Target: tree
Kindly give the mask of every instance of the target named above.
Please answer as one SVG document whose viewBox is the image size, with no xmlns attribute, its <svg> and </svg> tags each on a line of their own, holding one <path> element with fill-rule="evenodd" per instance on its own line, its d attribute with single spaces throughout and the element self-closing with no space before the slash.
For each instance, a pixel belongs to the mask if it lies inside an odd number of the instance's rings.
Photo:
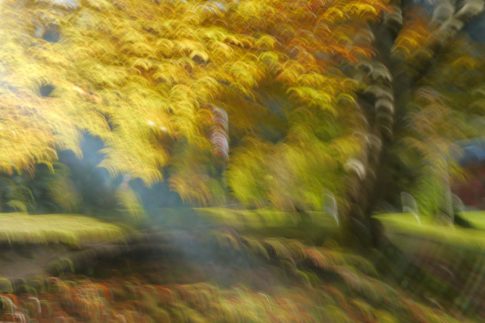
<svg viewBox="0 0 485 323">
<path fill-rule="evenodd" d="M 441 212 L 448 213 L 453 210 L 450 206 L 448 175 L 460 173 L 456 163 L 457 149 L 455 140 L 484 134 L 480 124 L 473 121 L 483 117 L 484 109 L 482 102 L 483 98 L 480 89 L 483 85 L 483 61 L 479 53 L 483 51 L 480 44 L 474 44 L 460 32 L 471 18 L 483 11 L 483 2 L 472 1 L 459 4 L 443 1 L 434 8 L 432 20 L 419 8 L 406 2 L 395 3 L 396 12 L 401 14 L 392 28 L 375 28 L 382 45 L 377 44 L 378 52 L 376 56 L 383 62 L 382 69 L 386 72 L 377 85 L 371 83 L 368 89 L 373 96 L 361 97 L 369 106 L 375 108 L 368 119 L 378 145 L 369 146 L 367 157 L 362 160 L 369 175 L 363 180 L 353 180 L 356 188 L 350 198 L 351 204 L 347 218 L 372 231 L 372 225 L 366 224 L 379 200 L 383 200 L 393 186 L 403 190 L 403 182 L 416 187 L 423 211 L 431 215 Z M 380 234 L 367 230 L 364 240 Z M 371 67 L 369 75 L 376 72 Z M 393 167 L 398 169 L 389 172 Z"/>
<path fill-rule="evenodd" d="M 353 91 L 360 85 L 341 71 L 344 66 L 372 56 L 368 22 L 377 19 L 385 4 L 379 1 L 341 1 L 337 3 L 269 1 L 218 2 L 210 1 L 166 2 L 136 1 L 102 2 L 51 1 L 29 2 L 21 6 L 13 0 L 1 3 L 4 14 L 1 30 L 5 44 L 2 48 L 2 119 L 7 132 L 2 133 L 2 170 L 8 173 L 32 171 L 35 164 L 55 161 L 59 150 L 68 149 L 80 154 L 79 143 L 83 131 L 98 137 L 105 142 L 103 166 L 114 174 L 122 173 L 152 183 L 162 180 L 162 168 L 170 168 L 170 185 L 187 200 L 208 203 L 219 198 L 223 189 L 220 173 L 227 166 L 228 142 L 236 149 L 229 165 L 228 180 L 240 200 L 252 203 L 269 199 L 281 207 L 291 207 L 295 203 L 317 205 L 325 177 L 314 180 L 303 174 L 310 167 L 322 175 L 338 171 L 340 163 L 359 149 L 358 139 L 351 134 L 360 123 Z M 264 161 L 272 150 L 282 162 L 276 173 L 260 185 L 266 188 L 260 197 L 258 191 L 244 192 L 244 184 L 239 178 L 250 170 L 241 162 L 264 147 L 272 147 L 261 155 Z M 301 175 L 302 184 L 309 186 L 307 192 L 293 196 L 285 195 L 277 186 L 289 184 Z M 314 155 L 308 160 L 290 160 L 302 153 Z M 290 182 L 284 182 L 281 172 L 290 172 Z"/>
<path fill-rule="evenodd" d="M 38 163 L 53 164 L 61 150 L 68 149 L 80 155 L 79 143 L 84 132 L 102 139 L 104 143 L 102 166 L 112 174 L 125 176 L 119 193 L 130 209 L 137 211 L 136 199 L 128 184 L 131 178 L 140 178 L 148 185 L 163 180 L 166 172 L 171 187 L 187 202 L 202 204 L 224 203 L 228 192 L 246 206 L 270 205 L 289 210 L 321 208 L 324 194 L 332 194 L 340 205 L 344 227 L 367 241 L 375 234 L 370 216 L 380 201 L 394 199 L 384 193 L 398 191 L 404 185 L 418 184 L 424 201 L 444 187 L 440 181 L 452 164 L 444 163 L 455 139 L 473 135 L 476 129 L 466 120 L 484 112 L 480 91 L 469 97 L 462 89 L 483 84 L 481 73 L 459 74 L 462 68 L 483 69 L 483 62 L 472 53 L 478 49 L 458 33 L 468 20 L 483 10 L 483 2 L 472 0 L 462 3 L 443 1 L 434 9 L 432 21 L 410 1 L 351 0 L 329 1 L 308 0 L 180 1 L 100 1 L 50 0 L 19 2 L 6 0 L 1 3 L 4 18 L 0 24 L 0 36 L 5 42 L 0 50 L 1 114 L 4 131 L 0 132 L 0 169 L 8 174 L 31 172 Z M 451 93 L 440 74 L 443 70 L 450 75 L 462 75 L 457 91 Z M 389 174 L 400 175 L 394 182 L 386 181 Z M 444 135 L 451 123 L 457 132 Z M 438 202 L 425 205 L 431 214 Z M 464 98 L 474 109 L 462 109 Z M 428 182 L 428 170 L 434 170 L 433 182 Z M 457 36 L 466 46 L 453 46 Z M 392 168 L 405 168 L 404 176 Z"/>
</svg>

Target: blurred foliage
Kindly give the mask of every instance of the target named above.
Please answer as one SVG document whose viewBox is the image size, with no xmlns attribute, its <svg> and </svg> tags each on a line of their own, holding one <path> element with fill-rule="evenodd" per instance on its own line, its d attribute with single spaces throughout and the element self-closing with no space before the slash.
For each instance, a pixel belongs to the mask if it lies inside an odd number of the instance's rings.
<svg viewBox="0 0 485 323">
<path fill-rule="evenodd" d="M 183 1 L 127 1 L 113 3 L 85 1 L 27 1 L 21 5 L 14 1 L 1 2 L 3 15 L 0 31 L 4 44 L 0 52 L 1 62 L 2 120 L 4 129 L 0 146 L 3 150 L 0 169 L 6 173 L 33 173 L 37 163 L 51 164 L 58 158 L 56 151 L 68 149 L 81 156 L 80 142 L 84 132 L 102 139 L 105 158 L 99 163 L 113 175 L 125 174 L 149 184 L 162 180 L 163 167 L 169 168 L 170 185 L 186 201 L 200 204 L 223 203 L 228 184 L 238 199 L 248 205 L 272 204 L 289 209 L 301 204 L 313 208 L 321 207 L 320 197 L 323 190 L 342 192 L 340 181 L 342 164 L 360 149 L 360 139 L 353 134 L 361 123 L 356 108 L 355 91 L 360 85 L 340 68 L 373 55 L 368 22 L 376 21 L 387 6 L 385 1 L 365 0 L 328 3 L 296 1 Z M 255 167 L 267 175 L 262 183 L 249 182 Z M 307 189 L 284 192 L 281 187 L 297 187 L 303 185 Z M 76 204 L 74 199 L 61 207 L 70 208 Z M 27 209 L 13 200 L 13 207 Z M 234 151 L 229 160 L 229 141 Z M 58 182 L 60 186 L 69 187 L 67 182 Z M 278 164 L 269 164 L 268 160 L 277 160 Z M 228 167 L 227 177 L 220 175 Z"/>
<path fill-rule="evenodd" d="M 482 121 L 485 114 L 484 96 L 483 87 L 485 83 L 485 62 L 482 57 L 484 50 L 483 45 L 471 43 L 465 36 L 456 40 L 446 50 L 443 54 L 437 57 L 424 78 L 417 84 L 409 100 L 406 104 L 407 112 L 398 133 L 401 137 L 396 144 L 394 153 L 401 159 L 401 164 L 410 171 L 412 183 L 408 183 L 407 189 L 415 194 L 422 214 L 433 215 L 443 212 L 443 206 L 447 203 L 446 198 L 451 183 L 465 180 L 464 174 L 458 162 L 461 152 L 459 142 L 468 138 L 480 138 L 484 135 Z"/>
<path fill-rule="evenodd" d="M 142 180 L 147 187 L 166 179 L 169 187 L 190 205 L 224 205 L 236 200 L 248 207 L 272 206 L 285 210 L 307 209 L 320 210 L 325 207 L 324 194 L 331 194 L 343 211 L 349 204 L 349 193 L 357 184 L 346 179 L 356 173 L 362 183 L 376 172 L 371 160 L 380 160 L 383 151 L 387 152 L 377 177 L 393 178 L 380 187 L 388 187 L 377 199 L 397 206 L 400 191 L 410 191 L 417 196 L 423 213 L 435 215 L 444 204 L 445 174 L 451 173 L 451 180 L 461 172 L 454 161 L 456 140 L 482 135 L 482 124 L 476 121 L 484 115 L 484 71 L 483 48 L 462 34 L 455 35 L 451 25 L 480 12 L 483 8 L 472 4 L 457 5 L 456 17 L 451 18 L 444 14 L 452 4 L 438 4 L 431 15 L 420 7 L 379 0 L 309 1 L 141 1 L 119 0 L 115 2 L 71 1 L 24 1 L 5 0 L 1 5 L 0 37 L 5 41 L 0 51 L 1 126 L 0 139 L 1 154 L 0 167 L 7 187 L 2 194 L 3 210 L 34 210 L 83 211 L 94 199 L 89 200 L 67 173 L 77 171 L 58 157 L 67 149 L 82 160 L 82 140 L 87 135 L 101 140 L 100 159 L 93 167 L 103 167 L 112 179 L 105 192 L 108 207 L 127 214 L 143 214 L 143 199 L 133 187 L 134 180 Z M 379 30 L 395 30 L 396 36 L 392 44 Z M 41 198 L 29 183 L 32 177 L 42 185 Z M 43 177 L 38 165 L 52 170 L 52 178 Z M 373 98 L 375 105 L 369 109 L 365 99 Z M 390 144 L 385 137 L 394 136 Z M 92 188 L 100 184 L 93 179 Z"/>
<path fill-rule="evenodd" d="M 355 218 L 371 214 L 379 203 L 399 204 L 400 191 L 410 191 L 418 201 L 420 213 L 430 216 L 418 227 L 405 216 L 383 222 L 393 237 L 408 232 L 416 241 L 440 239 L 467 250 L 482 244 L 481 232 L 436 227 L 433 216 L 447 212 L 450 183 L 462 177 L 457 140 L 483 136 L 485 108 L 485 73 L 484 48 L 460 32 L 466 20 L 483 11 L 483 1 L 440 1 L 430 13 L 405 1 L 367 0 L 320 1 L 316 0 L 194 0 L 180 1 L 1 0 L 0 39 L 0 210 L 36 213 L 64 212 L 102 215 L 125 214 L 149 233 L 157 225 L 142 216 L 160 211 L 156 189 L 173 190 L 186 205 L 222 207 L 168 210 L 159 217 L 162 240 L 150 257 L 165 257 L 161 263 L 125 258 L 108 268 L 120 274 L 137 268 L 144 272 L 104 280 L 65 274 L 12 295 L 17 286 L 6 279 L 0 279 L 1 320 L 50 322 L 63 320 L 145 322 L 183 321 L 426 322 L 466 322 L 465 309 L 482 305 L 481 298 L 456 293 L 456 284 L 467 279 L 458 274 L 447 282 L 435 268 L 447 250 L 430 248 L 432 263 L 419 263 L 437 277 L 423 276 L 422 289 L 403 291 L 397 282 L 381 274 L 390 266 L 394 271 L 400 263 L 375 266 L 373 249 L 360 256 L 339 248 L 333 240 L 342 213 L 356 206 Z M 0 241 L 16 244 L 64 243 L 72 245 L 120 242 L 126 235 L 120 227 L 81 216 L 9 214 L 0 215 Z M 464 261 L 465 272 L 481 280 L 485 266 L 479 261 Z M 72 260 L 65 258 L 58 265 L 74 268 Z M 248 209 L 223 209 L 231 203 Z M 94 138 L 95 146 L 84 145 L 86 138 Z M 457 269 L 448 261 L 443 268 Z"/>
<path fill-rule="evenodd" d="M 409 294 L 378 279 L 376 270 L 370 262 L 361 257 L 333 248 L 312 247 L 295 240 L 273 238 L 260 239 L 217 231 L 212 235 L 196 242 L 206 250 L 210 244 L 216 243 L 213 250 L 223 258 L 188 258 L 182 263 L 180 257 L 171 261 L 169 271 L 146 263 L 135 266 L 142 275 L 133 272 L 128 276 L 115 272 L 127 270 L 114 264 L 114 270 L 107 279 L 97 279 L 71 275 L 61 278 L 50 278 L 43 282 L 25 283 L 21 294 L 2 294 L 2 319 L 24 318 L 45 322 L 63 318 L 86 322 L 121 320 L 128 322 L 163 322 L 167 321 L 208 322 L 220 321 L 231 322 L 319 322 L 323 321 L 342 322 L 458 322 L 438 308 L 415 301 Z M 291 288 L 283 287 L 282 282 L 291 283 Z M 250 261 L 250 265 L 242 266 L 240 261 Z M 222 283 L 222 277 L 230 278 L 226 284 Z M 227 257 L 232 258 L 234 262 L 227 262 Z M 31 289 L 25 289 L 30 283 Z M 219 275 L 212 275 L 217 270 Z"/>
</svg>

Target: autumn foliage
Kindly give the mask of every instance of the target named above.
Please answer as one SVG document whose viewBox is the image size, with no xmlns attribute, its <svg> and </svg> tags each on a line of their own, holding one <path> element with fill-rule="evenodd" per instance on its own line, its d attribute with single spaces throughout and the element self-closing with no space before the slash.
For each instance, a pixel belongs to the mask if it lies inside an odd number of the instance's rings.
<svg viewBox="0 0 485 323">
<path fill-rule="evenodd" d="M 67 149 L 80 154 L 79 144 L 84 132 L 102 138 L 106 156 L 101 165 L 114 174 L 123 174 L 142 179 L 148 184 L 163 180 L 162 169 L 170 167 L 170 185 L 185 199 L 206 204 L 219 199 L 226 186 L 212 166 L 218 163 L 227 170 L 227 183 L 239 199 L 248 203 L 261 203 L 268 199 L 278 205 L 290 207 L 294 202 L 318 206 L 321 191 L 331 179 L 324 175 L 337 171 L 343 162 L 358 151 L 361 139 L 354 134 L 361 121 L 356 107 L 355 92 L 361 85 L 345 72 L 348 65 L 373 58 L 373 50 L 369 23 L 377 21 L 388 8 L 385 1 L 260 1 L 28 1 L 21 5 L 16 1 L 2 1 L 1 37 L 4 41 L 1 50 L 2 131 L 0 135 L 1 169 L 6 173 L 31 171 L 36 163 L 50 164 L 57 159 L 57 151 Z M 287 187 L 304 185 L 309 189 L 289 200 L 279 189 L 283 185 Z M 218 125 L 220 113 L 228 115 L 225 128 Z M 266 175 L 258 178 L 251 176 L 255 170 Z M 339 187 L 327 187 L 334 192 Z"/>
</svg>

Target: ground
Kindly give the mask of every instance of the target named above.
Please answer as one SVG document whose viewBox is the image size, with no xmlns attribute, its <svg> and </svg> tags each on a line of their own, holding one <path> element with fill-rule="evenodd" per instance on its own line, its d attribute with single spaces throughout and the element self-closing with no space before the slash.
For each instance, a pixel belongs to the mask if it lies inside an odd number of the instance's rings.
<svg viewBox="0 0 485 323">
<path fill-rule="evenodd" d="M 11 242 L 11 256 L 21 250 L 23 258 L 34 257 L 45 256 L 53 250 L 63 250 L 62 259 L 82 253 L 91 255 L 82 261 L 63 262 L 54 275 L 34 275 L 27 279 L 18 280 L 1 279 L 0 286 L 5 292 L 0 296 L 4 321 L 21 321 L 27 317 L 41 322 L 67 321 L 84 322 L 315 322 L 447 322 L 478 321 L 477 304 L 460 304 L 468 296 L 474 296 L 471 286 L 463 285 L 464 296 L 458 299 L 446 297 L 434 298 L 406 287 L 404 280 L 413 280 L 413 273 L 398 274 L 400 279 L 382 273 L 380 255 L 360 254 L 339 247 L 334 238 L 337 227 L 332 218 L 316 213 L 311 215 L 312 223 L 302 223 L 289 214 L 267 210 L 250 211 L 219 209 L 175 210 L 168 209 L 159 211 L 166 216 L 139 225 L 139 232 L 129 232 L 117 225 L 82 217 L 62 215 L 62 232 L 71 239 L 60 239 L 57 233 L 47 233 L 40 228 L 49 228 L 60 220 L 57 216 L 37 216 L 15 215 L 24 221 L 22 228 L 31 227 L 37 239 L 24 238 L 27 232 L 9 232 L 18 239 Z M 383 220 L 392 238 L 399 238 L 403 251 L 424 263 L 400 231 L 439 245 L 430 251 L 441 250 L 440 234 L 430 227 L 414 230 L 411 216 L 395 215 Z M 454 237 L 445 243 L 454 243 L 466 233 L 446 228 Z M 474 277 L 472 282 L 479 282 L 481 267 L 474 266 L 469 272 Z M 463 248 L 474 246 L 477 239 L 474 232 Z M 320 236 L 325 231 L 329 239 L 315 244 L 315 238 Z M 425 292 L 430 282 L 415 279 Z M 471 220 L 480 224 L 480 214 L 469 214 Z M 441 261 L 448 258 L 436 252 L 430 255 Z M 93 220 L 93 232 L 90 224 L 82 229 L 75 223 L 89 223 Z M 53 252 L 50 261 L 60 256 Z M 109 252 L 98 246 L 110 246 Z M 401 269 L 412 268 L 404 263 Z M 104 234 L 102 228 L 113 234 Z"/>
</svg>

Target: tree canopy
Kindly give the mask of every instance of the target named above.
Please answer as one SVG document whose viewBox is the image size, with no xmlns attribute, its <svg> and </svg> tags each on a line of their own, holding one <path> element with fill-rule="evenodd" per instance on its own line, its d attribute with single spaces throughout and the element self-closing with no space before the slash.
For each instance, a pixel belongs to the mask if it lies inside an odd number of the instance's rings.
<svg viewBox="0 0 485 323">
<path fill-rule="evenodd" d="M 102 165 L 114 173 L 124 173 L 151 183 L 162 180 L 162 167 L 173 166 L 170 183 L 183 197 L 205 203 L 212 201 L 221 184 L 210 176 L 214 159 L 227 159 L 229 152 L 229 140 L 235 148 L 229 164 L 228 182 L 242 201 L 252 202 L 270 195 L 276 204 L 285 204 L 286 197 L 277 192 L 282 185 L 288 184 L 279 173 L 284 172 L 310 189 L 295 199 L 316 205 L 325 176 L 359 150 L 359 138 L 353 134 L 361 122 L 354 95 L 360 83 L 345 73 L 345 67 L 352 63 L 371 58 L 373 54 L 369 23 L 377 20 L 382 12 L 390 9 L 383 1 L 342 1 L 325 3 L 318 1 L 126 1 L 28 1 L 20 5 L 18 1 L 5 1 L 1 4 L 4 15 L 0 28 L 4 42 L 1 52 L 2 68 L 2 141 L 2 171 L 29 171 L 35 163 L 53 163 L 58 149 L 69 149 L 80 154 L 79 144 L 82 133 L 87 132 L 102 139 L 106 144 Z M 256 171 L 268 176 L 249 176 Z M 254 189 L 262 185 L 266 194 Z"/>
<path fill-rule="evenodd" d="M 461 5 L 442 0 L 433 10 L 431 18 L 421 7 L 407 1 L 363 0 L 321 1 L 317 0 L 133 1 L 50 0 L 28 1 L 3 0 L 1 4 L 0 38 L 4 41 L 0 53 L 1 102 L 0 169 L 5 173 L 32 173 L 37 164 L 53 165 L 61 150 L 70 150 L 81 156 L 80 139 L 87 133 L 102 140 L 104 157 L 100 165 L 112 174 L 125 176 L 121 187 L 125 199 L 137 200 L 128 190 L 130 179 L 141 179 L 148 185 L 164 180 L 186 201 L 200 204 L 223 203 L 229 194 L 245 205 L 258 206 L 269 204 L 285 209 L 305 208 L 320 209 L 327 194 L 349 209 L 358 204 L 367 212 L 374 200 L 393 199 L 377 192 L 373 198 L 361 192 L 374 192 L 387 175 L 394 179 L 388 195 L 404 187 L 421 192 L 423 208 L 437 209 L 443 176 L 456 166 L 449 158 L 455 140 L 480 135 L 482 125 L 476 117 L 484 114 L 483 61 L 481 48 L 460 32 L 466 21 L 483 10 L 483 1 L 468 1 Z"/>
</svg>

